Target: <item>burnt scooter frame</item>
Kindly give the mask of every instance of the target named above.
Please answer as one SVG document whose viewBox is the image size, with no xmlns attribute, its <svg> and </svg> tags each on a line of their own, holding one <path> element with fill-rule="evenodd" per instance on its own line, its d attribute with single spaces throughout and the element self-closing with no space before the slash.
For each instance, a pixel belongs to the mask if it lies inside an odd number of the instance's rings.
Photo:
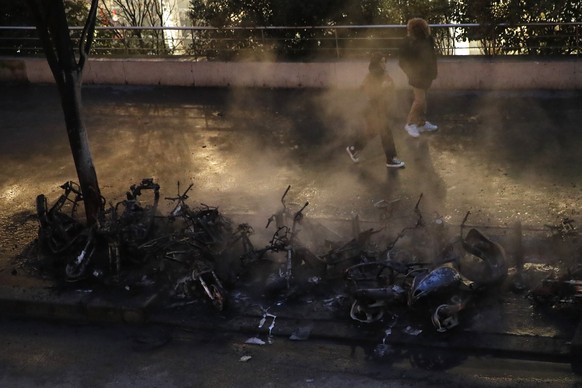
<svg viewBox="0 0 582 388">
<path fill-rule="evenodd" d="M 433 324 L 439 332 L 444 332 L 458 325 L 458 316 L 459 312 L 466 308 L 467 304 L 472 300 L 475 292 L 489 289 L 493 286 L 498 285 L 506 278 L 508 272 L 507 259 L 505 251 L 501 245 L 491 240 L 477 229 L 471 228 L 467 234 L 463 237 L 463 228 L 471 212 L 467 212 L 460 227 L 460 240 L 465 251 L 482 260 L 486 265 L 486 273 L 479 279 L 471 280 L 464 276 L 459 265 L 454 269 L 459 272 L 460 278 L 458 284 L 461 292 L 450 299 L 448 303 L 445 303 L 438 306 L 431 317 Z"/>
<path fill-rule="evenodd" d="M 353 320 L 365 323 L 372 323 L 381 320 L 384 316 L 386 308 L 394 302 L 406 302 L 406 293 L 416 272 L 425 270 L 429 264 L 417 263 L 404 263 L 392 260 L 392 252 L 397 242 L 405 235 L 406 231 L 415 229 L 424 226 L 423 216 L 420 210 L 420 203 L 424 194 L 420 194 L 413 211 L 418 216 L 414 226 L 403 228 L 397 235 L 394 240 L 389 243 L 384 254 L 387 260 L 377 259 L 370 261 L 365 257 L 359 259 L 364 261 L 346 268 L 344 272 L 344 277 L 354 299 L 350 309 L 350 316 Z M 359 243 L 357 247 L 360 252 L 363 247 Z M 354 229 L 359 230 L 359 225 L 355 225 Z"/>
<path fill-rule="evenodd" d="M 102 207 L 96 224 L 90 227 L 85 227 L 77 218 L 77 210 L 83 198 L 79 185 L 71 181 L 60 186 L 64 191 L 52 207 L 48 209 L 46 196 L 42 194 L 38 195 L 36 201 L 37 212 L 40 224 L 39 231 L 39 240 L 49 249 L 51 254 L 72 254 L 65 264 L 66 281 L 77 281 L 86 277 L 95 252 L 106 242 L 108 248 L 109 268 L 118 276 L 121 267 L 119 250 L 135 242 L 128 230 L 124 229 L 124 224 L 132 224 L 131 227 L 135 228 L 134 223 L 126 221 L 136 215 L 142 219 L 146 215 L 143 237 L 147 237 L 152 226 L 159 196 L 159 186 L 150 178 L 146 178 L 138 185 L 132 185 L 126 195 L 127 199 L 104 211 L 105 198 L 102 198 Z M 144 189 L 150 189 L 154 191 L 154 203 L 152 207 L 145 208 L 138 205 L 138 198 Z M 95 270 L 94 275 L 98 277 L 102 275 L 103 270 Z M 124 209 L 120 216 L 118 208 L 122 205 Z M 70 205 L 69 211 L 65 211 L 66 205 Z"/>
<path fill-rule="evenodd" d="M 159 200 L 159 185 L 154 182 L 152 178 L 144 178 L 138 185 L 132 184 L 126 194 L 126 199 L 113 206 L 107 211 L 102 212 L 99 223 L 88 229 L 88 238 L 84 247 L 77 257 L 68 261 L 65 270 L 68 281 L 77 281 L 87 276 L 87 272 L 95 252 L 101 245 L 107 244 L 108 270 L 114 277 L 119 276 L 122 268 L 122 255 L 129 260 L 137 261 L 136 257 L 139 244 L 148 238 L 151 234 Z M 154 196 L 152 205 L 141 206 L 138 198 L 143 194 L 143 190 L 151 190 Z M 103 270 L 94 270 L 93 276 L 102 277 Z M 120 207 L 124 208 L 120 213 Z"/>
<path fill-rule="evenodd" d="M 36 197 L 36 209 L 39 222 L 39 240 L 42 248 L 48 248 L 52 255 L 62 254 L 66 257 L 75 252 L 78 248 L 80 251 L 76 257 L 67 258 L 65 268 L 66 280 L 71 281 L 77 280 L 86 269 L 88 262 L 96 250 L 95 237 L 98 224 L 87 228 L 78 220 L 77 211 L 84 197 L 78 184 L 69 180 L 59 187 L 65 191 L 59 197 L 53 206 L 49 210 L 47 198 L 43 193 Z M 104 197 L 102 201 L 99 222 L 103 215 Z M 74 267 L 79 269 L 79 273 L 71 269 Z M 68 211 L 64 210 L 68 206 Z"/>
<path fill-rule="evenodd" d="M 274 220 L 277 228 L 269 244 L 266 248 L 267 251 L 277 252 L 286 251 L 286 263 L 283 275 L 286 281 L 287 288 L 290 288 L 293 276 L 294 264 L 297 260 L 296 255 L 296 247 L 295 247 L 297 231 L 297 225 L 303 220 L 303 211 L 310 204 L 307 202 L 296 212 L 292 214 L 288 210 L 285 199 L 292 185 L 289 185 L 280 199 L 283 206 L 281 210 L 269 218 L 266 227 L 267 229 Z M 290 229 L 288 225 L 288 220 L 292 216 L 292 222 Z"/>
<path fill-rule="evenodd" d="M 59 187 L 65 191 L 60 195 L 54 205 L 49 208 L 46 196 L 43 194 L 38 195 L 36 199 L 36 210 L 40 225 L 39 232 L 39 241 L 45 246 L 54 254 L 60 253 L 70 248 L 80 236 L 84 226 L 77 220 L 77 212 L 79 205 L 83 200 L 79 185 L 69 180 Z M 70 205 L 70 209 L 67 213 L 64 210 L 65 205 Z"/>
<path fill-rule="evenodd" d="M 349 268 L 346 272 L 346 279 L 352 283 L 352 293 L 355 299 L 350 312 L 352 319 L 366 323 L 376 322 L 383 318 L 385 308 L 394 303 L 401 303 L 406 300 L 409 307 L 413 307 L 429 297 L 445 290 L 453 291 L 453 296 L 438 304 L 431 315 L 432 322 L 438 332 L 444 332 L 458 325 L 458 313 L 464 309 L 473 296 L 474 291 L 484 289 L 501 282 L 507 274 L 507 259 L 502 247 L 489 239 L 476 229 L 471 229 L 463 239 L 463 228 L 469 214 L 468 212 L 461 225 L 461 235 L 460 240 L 464 249 L 486 263 L 488 272 L 486 277 L 477 282 L 472 281 L 463 276 L 450 260 L 429 271 L 430 265 L 393 262 L 390 256 L 391 248 L 387 252 L 387 262 L 364 263 Z M 445 251 L 451 250 L 449 245 Z"/>
<path fill-rule="evenodd" d="M 469 279 L 463 274 L 460 264 L 453 265 L 454 261 L 450 261 L 432 271 L 424 280 L 431 280 L 430 275 L 443 268 L 451 268 L 459 276 L 443 285 L 457 287 L 458 291 L 446 302 L 437 306 L 431 317 L 432 322 L 438 332 L 444 332 L 458 325 L 458 315 L 473 299 L 476 292 L 487 290 L 505 280 L 508 272 L 507 259 L 505 251 L 501 245 L 491 240 L 477 229 L 471 228 L 467 234 L 463 237 L 463 231 L 470 212 L 467 212 L 460 227 L 460 239 L 463 249 L 468 253 L 480 259 L 486 266 L 486 273 L 478 279 Z M 411 291 L 411 296 L 418 290 L 413 287 Z"/>
<path fill-rule="evenodd" d="M 221 242 L 215 230 L 216 219 L 221 217 L 217 209 L 204 205 L 204 209 L 197 211 L 193 210 L 187 203 L 188 193 L 194 185 L 190 184 L 184 192 L 180 194 L 180 183 L 178 182 L 178 192 L 176 197 L 165 197 L 166 200 L 177 202 L 171 211 L 168 217 L 171 222 L 179 218 L 185 222 L 186 228 L 179 233 L 180 237 L 176 239 L 174 234 L 166 244 L 182 243 L 187 249 L 174 252 L 166 252 L 165 258 L 187 265 L 193 265 L 189 278 L 201 288 L 203 292 L 217 310 L 223 311 L 227 292 L 212 266 L 200 257 L 203 256 L 213 256 L 222 252 L 215 250 L 217 244 Z M 190 264 L 174 258 L 176 254 L 180 256 L 184 255 L 193 260 Z"/>
</svg>

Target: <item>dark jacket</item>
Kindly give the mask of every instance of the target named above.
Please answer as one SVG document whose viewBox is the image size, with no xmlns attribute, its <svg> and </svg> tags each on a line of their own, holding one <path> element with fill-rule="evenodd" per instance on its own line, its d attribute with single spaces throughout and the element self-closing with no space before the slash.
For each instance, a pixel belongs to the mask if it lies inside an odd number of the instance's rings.
<svg viewBox="0 0 582 388">
<path fill-rule="evenodd" d="M 369 72 L 362 82 L 361 88 L 365 95 L 368 101 L 368 105 L 375 109 L 385 111 L 389 107 L 391 94 L 390 93 L 393 89 L 393 80 L 387 72 L 383 71 L 381 73 L 375 72 Z"/>
<path fill-rule="evenodd" d="M 374 134 L 381 133 L 386 129 L 389 124 L 388 120 L 392 106 L 391 102 L 392 96 L 392 92 L 394 88 L 393 81 L 389 74 L 382 69 L 381 71 L 371 71 L 367 74 L 362 83 L 361 89 L 366 98 L 366 104 L 362 112 L 367 124 L 367 129 L 369 134 Z"/>
<path fill-rule="evenodd" d="M 428 89 L 431 85 L 433 80 L 436 79 L 438 73 L 437 66 L 436 52 L 432 35 L 425 39 L 416 39 L 409 37 L 404 38 L 403 42 L 399 50 L 399 66 L 407 76 L 411 86 L 423 89 Z"/>
</svg>

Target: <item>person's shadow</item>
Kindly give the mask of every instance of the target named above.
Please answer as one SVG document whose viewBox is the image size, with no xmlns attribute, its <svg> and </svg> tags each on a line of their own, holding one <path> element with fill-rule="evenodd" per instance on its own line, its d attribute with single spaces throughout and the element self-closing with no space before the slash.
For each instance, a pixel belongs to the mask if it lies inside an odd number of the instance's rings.
<svg viewBox="0 0 582 388">
<path fill-rule="evenodd" d="M 399 134 L 399 153 L 406 162 L 406 168 L 400 171 L 397 169 L 387 169 L 386 176 L 386 192 L 397 190 L 401 193 L 412 198 L 417 198 L 421 193 L 423 196 L 423 207 L 427 214 L 437 213 L 441 213 L 445 204 L 447 189 L 444 181 L 435 169 L 431 155 L 430 136 L 438 136 L 438 133 L 423 134 L 418 138 L 413 138 L 404 133 Z"/>
</svg>

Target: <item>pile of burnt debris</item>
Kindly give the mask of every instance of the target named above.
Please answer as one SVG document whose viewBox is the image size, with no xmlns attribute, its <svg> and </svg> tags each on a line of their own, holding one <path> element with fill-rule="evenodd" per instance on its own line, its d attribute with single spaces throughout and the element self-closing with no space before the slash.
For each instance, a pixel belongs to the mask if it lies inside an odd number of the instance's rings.
<svg viewBox="0 0 582 388">
<path fill-rule="evenodd" d="M 420 209 L 422 194 L 411 211 L 411 223 L 398 231 L 364 229 L 356 216 L 351 222 L 351 237 L 343 239 L 319 223 L 305 217 L 304 212 L 310 203 L 291 209 L 286 202 L 289 186 L 281 198 L 281 207 L 265 223 L 271 240 L 260 248 L 251 240 L 255 230 L 247 223 L 235 224 L 215 207 L 204 205 L 193 207 L 188 203 L 190 187 L 174 196 L 164 198 L 173 204 L 169 214 L 163 215 L 159 212 L 160 188 L 152 179 L 145 179 L 131 186 L 124 201 L 106 206 L 95 225 L 86 227 L 79 215 L 83 197 L 78 185 L 72 182 L 62 184 L 63 193 L 50 208 L 44 194 L 37 197 L 37 210 L 39 221 L 39 247 L 43 276 L 50 276 L 62 285 L 117 288 L 133 292 L 156 290 L 164 304 L 177 306 L 202 302 L 212 306 L 218 311 L 226 311 L 241 293 L 274 303 L 281 303 L 309 295 L 312 300 L 337 301 L 340 310 L 356 322 L 367 324 L 392 320 L 396 314 L 410 314 L 432 324 L 439 333 L 459 325 L 459 315 L 489 292 L 496 292 L 514 272 L 504 248 L 475 228 L 465 227 L 468 212 L 457 236 L 450 237 L 441 220 L 426 223 Z M 548 277 L 528 291 L 532 300 L 549 305 L 578 303 L 582 287 L 581 272 L 574 268 L 559 277 Z M 559 231 L 563 236 L 576 232 L 573 223 L 567 221 Z M 515 275 L 514 288 L 519 289 L 519 278 Z M 432 241 L 429 250 L 423 243 Z"/>
</svg>

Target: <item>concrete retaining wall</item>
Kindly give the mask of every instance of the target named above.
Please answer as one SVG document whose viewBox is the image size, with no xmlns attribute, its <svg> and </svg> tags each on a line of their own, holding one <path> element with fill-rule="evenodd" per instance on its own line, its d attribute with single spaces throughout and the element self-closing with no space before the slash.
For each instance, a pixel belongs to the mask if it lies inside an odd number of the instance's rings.
<svg viewBox="0 0 582 388">
<path fill-rule="evenodd" d="M 83 77 L 84 84 L 166 85 L 171 86 L 212 87 L 335 88 L 356 88 L 367 71 L 367 62 L 270 63 L 258 62 L 198 62 L 186 59 L 96 59 L 88 60 Z M 555 60 L 535 60 L 503 58 L 467 58 L 444 58 L 439 61 L 439 76 L 433 85 L 433 89 L 467 89 L 471 90 L 502 89 L 582 89 L 582 60 L 575 59 Z M 41 58 L 0 58 L 0 82 L 55 83 L 46 60 Z M 395 60 L 389 60 L 388 69 L 395 80 L 397 88 L 407 87 L 405 76 L 399 69 Z"/>
</svg>

